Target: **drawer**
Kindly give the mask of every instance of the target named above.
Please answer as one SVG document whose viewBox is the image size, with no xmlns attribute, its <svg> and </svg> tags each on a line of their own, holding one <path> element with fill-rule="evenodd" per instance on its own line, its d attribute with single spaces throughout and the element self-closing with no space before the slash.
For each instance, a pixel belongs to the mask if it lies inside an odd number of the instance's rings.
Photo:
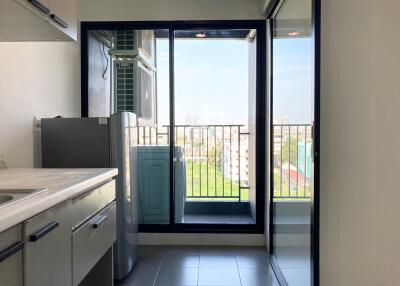
<svg viewBox="0 0 400 286">
<path fill-rule="evenodd" d="M 115 180 L 112 180 L 88 192 L 83 194 L 78 197 L 74 198 L 69 202 L 68 209 L 73 217 L 72 227 L 73 229 L 77 228 L 81 224 L 88 219 L 115 200 L 116 195 L 115 188 Z"/>
<path fill-rule="evenodd" d="M 72 239 L 73 285 L 78 285 L 107 251 L 111 248 L 116 238 L 116 208 L 115 201 L 74 231 L 72 235 Z"/>
<path fill-rule="evenodd" d="M 19 241 L 22 241 L 22 224 L 19 224 L 5 231 L 0 233 L 0 252 L 11 245 Z"/>
<path fill-rule="evenodd" d="M 25 286 L 50 286 L 54 285 L 61 286 L 71 286 L 71 224 L 69 219 L 70 215 L 68 212 L 67 204 L 63 203 L 49 209 L 31 218 L 24 222 L 24 233 L 25 241 L 24 260 Z"/>
<path fill-rule="evenodd" d="M 18 225 L 14 227 L 1 233 L 0 234 L 0 285 L 19 286 L 23 286 L 23 271 L 22 250 L 24 246 L 22 239 L 22 225 Z"/>
</svg>

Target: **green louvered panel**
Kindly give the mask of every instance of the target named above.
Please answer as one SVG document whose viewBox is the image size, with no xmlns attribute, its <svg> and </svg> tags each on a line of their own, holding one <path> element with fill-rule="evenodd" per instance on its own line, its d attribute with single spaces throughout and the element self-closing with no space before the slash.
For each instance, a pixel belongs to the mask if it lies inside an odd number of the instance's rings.
<svg viewBox="0 0 400 286">
<path fill-rule="evenodd" d="M 136 31 L 132 30 L 119 30 L 115 32 L 115 34 L 116 40 L 114 49 L 119 50 L 134 50 L 138 48 L 136 47 L 137 40 L 135 39 L 136 33 L 137 35 Z"/>
<path fill-rule="evenodd" d="M 135 94 L 137 89 L 136 88 L 137 81 L 136 80 L 137 74 L 136 76 L 137 70 L 135 62 L 131 60 L 115 60 L 114 85 L 114 107 L 116 112 L 128 111 L 131 112 L 136 113 L 136 98 Z"/>
</svg>

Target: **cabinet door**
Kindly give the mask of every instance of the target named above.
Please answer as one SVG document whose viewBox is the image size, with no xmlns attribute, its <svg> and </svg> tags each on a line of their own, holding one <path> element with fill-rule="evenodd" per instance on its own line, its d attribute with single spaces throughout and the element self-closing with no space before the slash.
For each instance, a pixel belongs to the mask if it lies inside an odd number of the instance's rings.
<svg viewBox="0 0 400 286">
<path fill-rule="evenodd" d="M 4 232 L 0 233 L 0 285 L 17 286 L 23 286 L 23 266 L 22 251 L 23 247 L 22 234 L 22 228 L 20 224 Z"/>
<path fill-rule="evenodd" d="M 50 0 L 50 23 L 55 27 L 64 33 L 73 40 L 77 40 L 77 27 L 78 23 L 77 14 L 77 0 Z"/>
<path fill-rule="evenodd" d="M 51 286 L 55 285 L 62 286 L 70 286 L 72 273 L 71 266 L 71 225 L 66 218 L 66 204 L 61 204 L 46 211 L 32 218 L 25 222 L 25 264 L 25 286 Z"/>
<path fill-rule="evenodd" d="M 139 215 L 139 222 L 147 224 L 169 224 L 169 152 L 157 152 L 144 148 L 140 148 L 138 152 L 138 178 L 140 202 Z"/>
</svg>

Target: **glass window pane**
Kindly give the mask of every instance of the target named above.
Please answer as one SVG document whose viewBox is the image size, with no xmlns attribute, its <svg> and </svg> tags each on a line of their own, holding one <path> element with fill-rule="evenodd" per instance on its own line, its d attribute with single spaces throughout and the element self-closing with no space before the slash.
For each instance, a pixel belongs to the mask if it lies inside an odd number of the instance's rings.
<svg viewBox="0 0 400 286">
<path fill-rule="evenodd" d="M 273 158 L 273 217 L 274 228 L 273 239 L 273 253 L 280 268 L 286 280 L 289 285 L 310 285 L 310 267 L 311 201 L 313 188 L 312 159 L 312 133 L 314 95 L 313 86 L 313 40 L 311 36 L 311 0 L 302 1 L 292 0 L 285 0 L 281 6 L 274 20 L 273 35 Z"/>
</svg>

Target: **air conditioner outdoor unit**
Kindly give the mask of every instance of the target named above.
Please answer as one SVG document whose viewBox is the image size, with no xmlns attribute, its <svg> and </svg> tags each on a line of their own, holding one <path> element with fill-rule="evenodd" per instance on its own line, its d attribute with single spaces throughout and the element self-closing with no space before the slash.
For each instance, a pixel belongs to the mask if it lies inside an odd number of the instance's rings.
<svg viewBox="0 0 400 286">
<path fill-rule="evenodd" d="M 157 100 L 155 83 L 156 73 L 154 56 L 155 46 L 154 31 L 119 30 L 114 32 L 114 37 L 113 46 L 109 53 L 112 59 L 113 88 L 112 103 L 114 113 L 125 111 L 129 111 L 135 113 L 139 120 L 151 125 L 157 123 Z"/>
<path fill-rule="evenodd" d="M 125 111 L 129 111 L 135 113 L 139 119 L 151 124 L 156 124 L 157 120 L 156 116 L 157 112 L 155 85 L 155 71 L 146 67 L 136 58 L 115 58 L 113 61 L 113 73 L 114 77 L 113 82 L 113 100 L 112 105 L 114 108 L 114 113 Z"/>
<path fill-rule="evenodd" d="M 119 30 L 114 32 L 114 46 L 111 52 L 116 55 L 122 55 L 139 56 L 140 60 L 151 66 L 155 66 L 155 38 L 153 30 Z"/>
</svg>

